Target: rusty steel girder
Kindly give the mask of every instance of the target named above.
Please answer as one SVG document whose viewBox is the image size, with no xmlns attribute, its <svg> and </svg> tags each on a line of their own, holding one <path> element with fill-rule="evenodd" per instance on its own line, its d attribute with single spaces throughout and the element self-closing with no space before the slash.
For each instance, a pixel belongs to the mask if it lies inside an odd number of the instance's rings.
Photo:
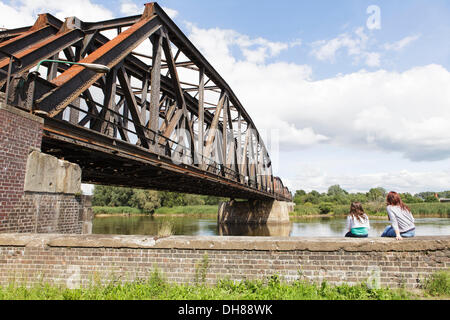
<svg viewBox="0 0 450 320">
<path fill-rule="evenodd" d="M 255 125 L 230 87 L 161 8 L 157 3 L 147 3 L 142 15 L 97 22 L 84 22 L 72 16 L 63 22 L 49 14 L 41 14 L 33 26 L 0 32 L 0 89 L 6 93 L 8 103 L 44 118 L 43 151 L 79 164 L 82 169 L 84 182 L 204 194 L 235 198 L 292 200 L 292 195 L 279 178 L 273 176 L 269 153 Z M 104 66 L 103 73 L 91 68 L 92 64 Z M 145 46 L 145 52 L 136 51 Z"/>
</svg>

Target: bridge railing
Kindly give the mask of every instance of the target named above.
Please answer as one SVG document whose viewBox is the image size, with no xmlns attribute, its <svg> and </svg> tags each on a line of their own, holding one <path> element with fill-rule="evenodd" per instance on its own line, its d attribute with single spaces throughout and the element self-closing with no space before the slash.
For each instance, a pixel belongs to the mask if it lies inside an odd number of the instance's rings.
<svg viewBox="0 0 450 320">
<path fill-rule="evenodd" d="M 184 144 L 163 135 L 160 131 L 156 131 L 142 125 L 133 123 L 131 118 L 125 116 L 121 113 L 114 110 L 109 110 L 115 117 L 114 122 L 89 111 L 71 104 L 68 108 L 78 111 L 91 119 L 95 119 L 116 128 L 119 121 L 128 121 L 134 125 L 139 127 L 146 132 L 146 139 L 149 143 L 151 150 L 159 155 L 168 157 L 181 164 L 190 165 L 197 162 L 206 166 L 205 170 L 219 176 L 239 181 L 248 186 L 253 188 L 258 189 L 258 184 L 256 180 L 243 175 L 239 172 L 211 158 L 196 152 L 192 155 L 192 149 Z M 132 130 L 129 126 L 123 126 L 122 129 L 134 135 L 137 135 L 136 130 Z M 66 119 L 62 118 L 61 120 L 65 120 L 69 122 L 70 119 Z M 90 102 L 103 106 L 94 101 Z M 272 193 L 277 192 L 272 189 Z M 169 144 L 173 147 L 168 148 Z"/>
</svg>

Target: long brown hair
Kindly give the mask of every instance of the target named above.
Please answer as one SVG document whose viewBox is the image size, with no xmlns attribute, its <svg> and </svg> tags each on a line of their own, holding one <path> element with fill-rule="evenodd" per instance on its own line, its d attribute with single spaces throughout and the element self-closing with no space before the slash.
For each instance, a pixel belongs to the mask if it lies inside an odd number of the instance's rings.
<svg viewBox="0 0 450 320">
<path fill-rule="evenodd" d="M 386 198 L 387 205 L 398 206 L 399 206 L 404 210 L 411 212 L 410 208 L 404 204 L 399 195 L 399 194 L 393 191 L 392 191 L 390 192 L 389 192 Z"/>
<path fill-rule="evenodd" d="M 361 222 L 366 219 L 364 218 L 365 213 L 363 209 L 362 204 L 359 202 L 352 202 L 351 206 L 350 207 L 350 213 L 349 213 L 352 217 L 357 219 L 360 223 Z"/>
</svg>

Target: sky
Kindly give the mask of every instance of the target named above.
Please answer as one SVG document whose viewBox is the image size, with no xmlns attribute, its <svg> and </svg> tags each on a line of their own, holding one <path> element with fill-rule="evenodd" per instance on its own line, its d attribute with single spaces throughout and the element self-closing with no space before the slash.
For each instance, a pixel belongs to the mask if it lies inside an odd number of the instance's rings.
<svg viewBox="0 0 450 320">
<path fill-rule="evenodd" d="M 276 141 L 270 150 L 274 171 L 292 191 L 298 190 L 326 192 L 329 186 L 337 184 L 349 192 L 367 192 L 370 188 L 379 187 L 400 192 L 442 191 L 450 189 L 450 76 L 450 2 L 437 0 L 371 1 L 358 0 L 278 1 L 250 0 L 244 1 L 164 0 L 158 2 L 231 87 L 253 120 L 259 131 Z M 0 0 L 0 27 L 10 28 L 31 25 L 39 13 L 48 12 L 60 18 L 76 16 L 84 21 L 95 21 L 142 13 L 144 1 L 122 0 L 107 1 L 93 0 L 73 0 L 69 2 L 56 0 Z"/>
</svg>

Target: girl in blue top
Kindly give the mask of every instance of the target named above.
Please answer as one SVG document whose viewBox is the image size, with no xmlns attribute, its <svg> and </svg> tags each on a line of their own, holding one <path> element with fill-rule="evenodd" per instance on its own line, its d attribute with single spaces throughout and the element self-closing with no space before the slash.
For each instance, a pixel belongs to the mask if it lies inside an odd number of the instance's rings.
<svg viewBox="0 0 450 320">
<path fill-rule="evenodd" d="M 365 238 L 368 237 L 368 231 L 370 228 L 369 218 L 365 213 L 360 202 L 353 202 L 351 205 L 350 212 L 347 218 L 347 229 L 348 231 L 345 237 Z"/>
</svg>

